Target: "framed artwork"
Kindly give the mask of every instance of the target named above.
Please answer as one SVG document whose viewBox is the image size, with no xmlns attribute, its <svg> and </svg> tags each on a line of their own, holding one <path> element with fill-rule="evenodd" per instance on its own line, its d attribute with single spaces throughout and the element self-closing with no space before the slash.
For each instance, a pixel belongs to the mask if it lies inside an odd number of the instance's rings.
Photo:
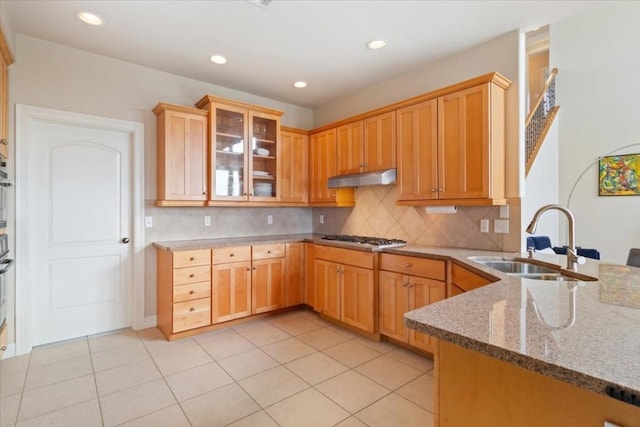
<svg viewBox="0 0 640 427">
<path fill-rule="evenodd" d="M 617 196 L 640 195 L 640 153 L 636 154 L 630 154 L 601 157 L 599 161 L 599 196 Z"/>
</svg>

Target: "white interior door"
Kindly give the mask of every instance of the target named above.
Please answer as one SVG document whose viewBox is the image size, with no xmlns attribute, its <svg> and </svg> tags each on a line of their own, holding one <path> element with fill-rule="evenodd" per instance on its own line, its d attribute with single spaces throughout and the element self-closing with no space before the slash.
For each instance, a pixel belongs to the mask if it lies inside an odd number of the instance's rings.
<svg viewBox="0 0 640 427">
<path fill-rule="evenodd" d="M 130 133 L 66 123 L 34 120 L 30 122 L 26 149 L 27 165 L 27 209 L 26 240 L 31 307 L 30 311 L 31 345 L 38 345 L 112 330 L 131 326 L 132 282 L 132 246 L 129 242 L 132 237 L 132 198 L 131 163 L 133 143 Z"/>
</svg>

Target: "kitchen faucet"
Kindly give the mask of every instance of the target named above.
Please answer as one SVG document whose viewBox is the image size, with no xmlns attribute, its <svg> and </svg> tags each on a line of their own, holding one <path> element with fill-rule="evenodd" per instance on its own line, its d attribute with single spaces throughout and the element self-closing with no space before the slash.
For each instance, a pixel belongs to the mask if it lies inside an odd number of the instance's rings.
<svg viewBox="0 0 640 427">
<path fill-rule="evenodd" d="M 567 260 L 567 270 L 577 271 L 577 265 L 586 263 L 584 257 L 578 256 L 575 245 L 575 225 L 574 227 L 575 220 L 573 214 L 566 208 L 557 204 L 549 204 L 538 209 L 530 223 L 526 229 L 527 233 L 532 234 L 535 232 L 538 221 L 542 213 L 548 210 L 557 210 L 565 214 L 568 220 L 568 237 Z"/>
</svg>

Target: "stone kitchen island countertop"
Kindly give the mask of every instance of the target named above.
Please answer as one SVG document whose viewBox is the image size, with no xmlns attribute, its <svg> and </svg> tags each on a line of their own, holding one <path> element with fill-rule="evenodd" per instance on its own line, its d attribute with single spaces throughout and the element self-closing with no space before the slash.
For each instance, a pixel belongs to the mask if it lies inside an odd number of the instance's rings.
<svg viewBox="0 0 640 427">
<path fill-rule="evenodd" d="M 537 280 L 510 276 L 470 260 L 468 256 L 492 256 L 483 251 L 434 248 L 415 248 L 408 246 L 402 250 L 442 256 L 500 279 L 479 289 L 420 308 L 405 314 L 405 325 L 457 345 L 600 394 L 625 394 L 627 402 L 640 406 L 640 269 L 623 265 L 588 259 L 585 265 L 580 265 L 577 272 L 597 279 L 592 281 L 557 281 Z M 566 260 L 565 256 L 536 253 L 533 259 L 564 268 Z M 526 257 L 518 254 L 501 254 L 505 256 Z"/>
</svg>

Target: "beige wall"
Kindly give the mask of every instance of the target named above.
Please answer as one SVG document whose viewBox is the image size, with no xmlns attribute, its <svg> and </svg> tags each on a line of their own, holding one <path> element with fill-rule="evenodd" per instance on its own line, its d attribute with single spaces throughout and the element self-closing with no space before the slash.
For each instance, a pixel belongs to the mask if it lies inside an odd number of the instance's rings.
<svg viewBox="0 0 640 427">
<path fill-rule="evenodd" d="M 638 53 L 640 2 L 611 2 L 597 13 L 581 14 L 550 25 L 550 66 L 559 68 L 556 85 L 557 102 L 560 106 L 559 146 L 560 158 L 560 202 L 566 206 L 571 189 L 576 186 L 569 206 L 576 218 L 576 241 L 579 246 L 598 248 L 604 260 L 625 263 L 629 247 L 640 247 L 640 196 L 597 197 L 597 158 L 606 154 L 640 153 L 640 137 L 638 131 L 640 81 L 638 74 L 640 59 Z M 564 228 L 565 222 L 562 218 L 559 225 Z"/>
<path fill-rule="evenodd" d="M 532 107 L 537 101 L 545 87 L 545 69 L 548 70 L 549 62 L 549 51 L 544 51 L 528 56 L 528 63 L 529 89 L 529 102 L 528 111 L 531 111 Z"/>
</svg>

